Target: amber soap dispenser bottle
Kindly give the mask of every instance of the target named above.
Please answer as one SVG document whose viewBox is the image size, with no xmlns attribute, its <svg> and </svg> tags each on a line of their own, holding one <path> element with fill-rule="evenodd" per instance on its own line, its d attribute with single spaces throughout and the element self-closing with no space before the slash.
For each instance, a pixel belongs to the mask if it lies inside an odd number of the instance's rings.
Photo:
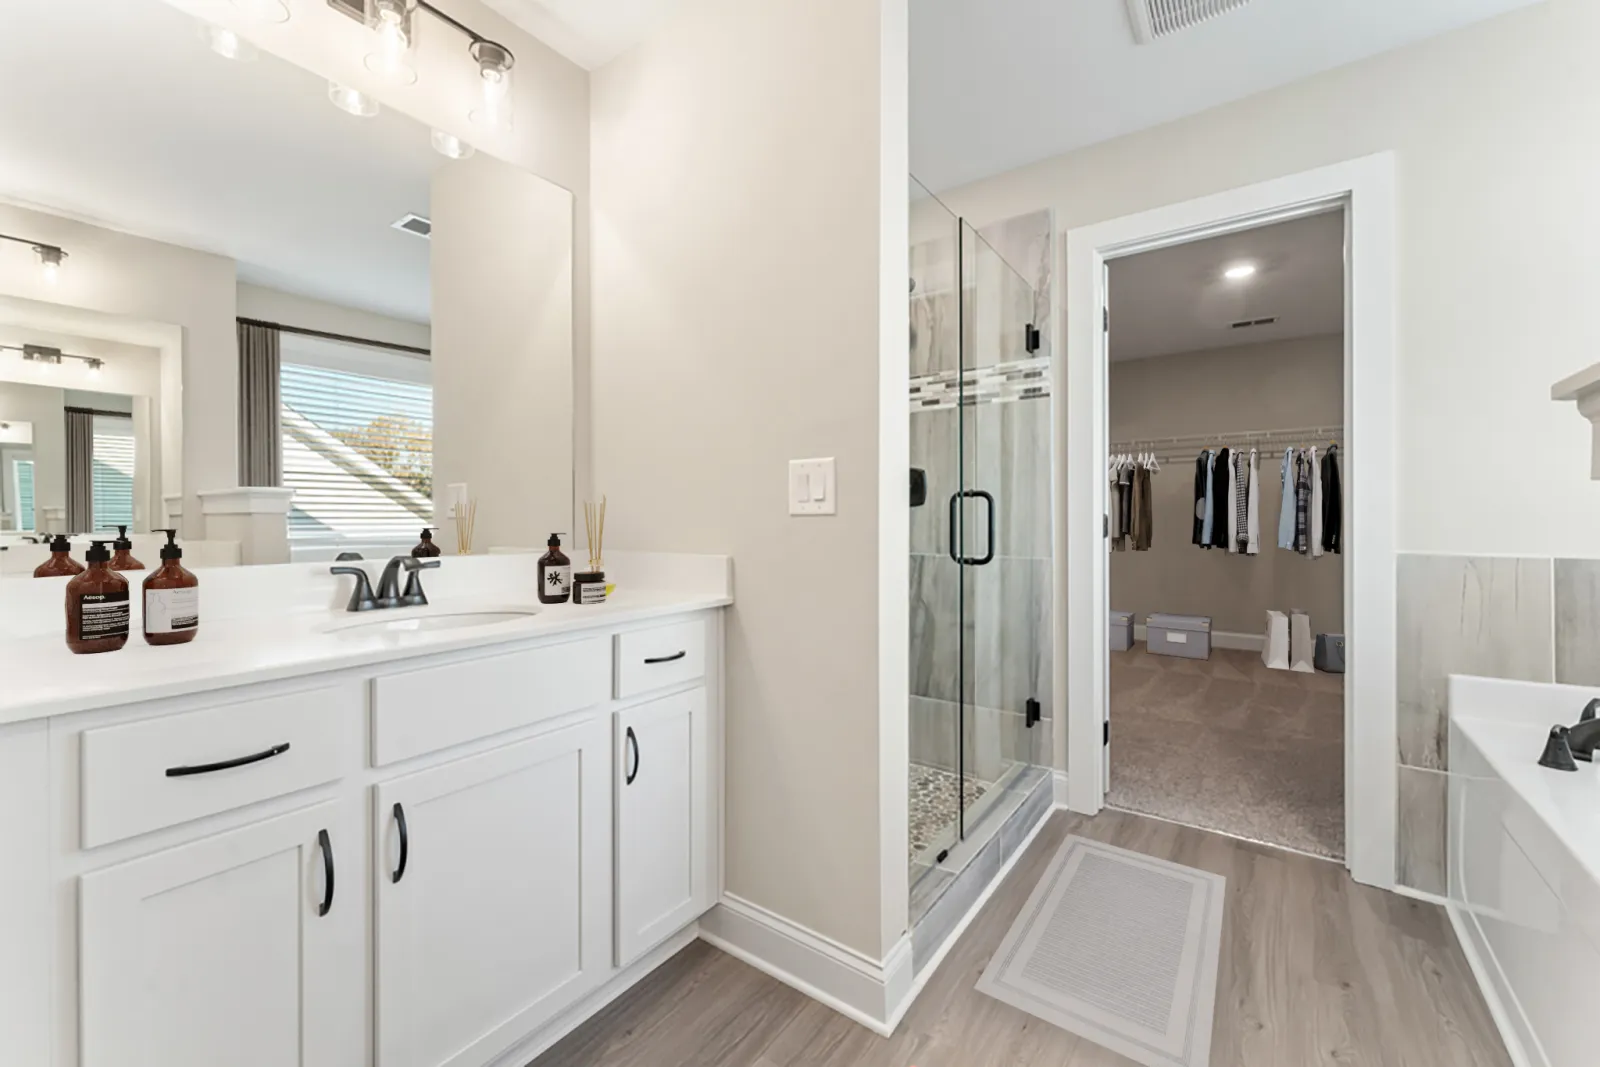
<svg viewBox="0 0 1600 1067">
<path fill-rule="evenodd" d="M 127 534 L 128 527 L 124 525 L 118 525 L 119 536 L 113 543 L 114 554 L 111 563 L 112 569 L 121 572 L 132 570 L 145 570 L 144 565 L 131 555 L 133 545 Z"/>
<path fill-rule="evenodd" d="M 93 541 L 87 555 L 88 567 L 68 582 L 66 588 L 67 645 L 74 654 L 90 654 L 120 650 L 128 641 L 130 620 L 129 583 L 110 567 L 111 554 L 107 549 L 105 541 Z"/>
<path fill-rule="evenodd" d="M 32 575 L 36 578 L 55 577 L 69 577 L 82 573 L 86 568 L 71 557 L 71 544 L 64 535 L 57 535 L 50 543 L 51 556 L 36 568 Z"/>
<path fill-rule="evenodd" d="M 442 550 L 432 540 L 432 528 L 424 528 L 421 532 L 419 543 L 411 551 L 411 556 L 415 558 L 434 558 L 442 555 Z"/>
<path fill-rule="evenodd" d="M 549 551 L 538 560 L 537 570 L 538 584 L 538 599 L 545 604 L 557 604 L 569 602 L 572 590 L 571 560 L 561 551 L 561 544 L 558 533 L 552 533 L 547 543 Z"/>
<path fill-rule="evenodd" d="M 143 629 L 145 641 L 151 645 L 171 645 L 192 641 L 198 633 L 199 619 L 199 578 L 181 565 L 182 549 L 176 542 L 176 529 L 158 530 L 167 535 L 168 543 L 160 549 L 161 566 L 147 577 L 142 585 L 143 603 Z"/>
</svg>

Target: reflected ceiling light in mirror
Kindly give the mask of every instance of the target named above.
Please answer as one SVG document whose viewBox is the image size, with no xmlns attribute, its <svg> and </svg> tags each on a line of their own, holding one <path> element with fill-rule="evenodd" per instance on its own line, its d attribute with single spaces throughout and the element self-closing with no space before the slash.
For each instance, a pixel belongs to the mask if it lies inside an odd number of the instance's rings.
<svg viewBox="0 0 1600 1067">
<path fill-rule="evenodd" d="M 438 129 L 432 129 L 431 134 L 431 143 L 433 148 L 442 155 L 455 160 L 463 160 L 472 156 L 475 151 L 475 147 L 452 134 Z"/>
<path fill-rule="evenodd" d="M 1257 266 L 1252 263 L 1244 262 L 1233 265 L 1224 271 L 1224 278 L 1236 282 L 1245 280 L 1257 274 Z"/>
<path fill-rule="evenodd" d="M 368 0 L 368 22 L 376 36 L 376 50 L 365 57 L 365 66 L 369 70 L 399 84 L 413 84 L 417 79 L 414 60 L 415 28 L 413 16 L 416 9 L 416 0 Z"/>
<path fill-rule="evenodd" d="M 470 52 L 479 69 L 482 96 L 479 106 L 468 115 L 472 121 L 489 129 L 502 130 L 510 128 L 512 116 L 511 97 L 513 56 L 509 50 L 491 41 L 479 39 L 471 43 Z"/>
<path fill-rule="evenodd" d="M 285 0 L 232 0 L 233 6 L 251 19 L 260 22 L 277 24 L 288 21 L 290 17 L 290 10 Z"/>
<path fill-rule="evenodd" d="M 258 55 L 256 48 L 231 29 L 203 22 L 200 26 L 201 35 L 213 52 L 227 59 L 242 62 L 254 61 Z"/>
<path fill-rule="evenodd" d="M 87 360 L 88 372 L 91 377 L 98 378 L 104 365 L 104 361 L 97 358 L 91 358 Z"/>
<path fill-rule="evenodd" d="M 346 113 L 359 117 L 372 117 L 378 114 L 380 109 L 379 103 L 373 98 L 354 89 L 330 80 L 328 89 L 329 98 L 333 105 Z"/>
</svg>

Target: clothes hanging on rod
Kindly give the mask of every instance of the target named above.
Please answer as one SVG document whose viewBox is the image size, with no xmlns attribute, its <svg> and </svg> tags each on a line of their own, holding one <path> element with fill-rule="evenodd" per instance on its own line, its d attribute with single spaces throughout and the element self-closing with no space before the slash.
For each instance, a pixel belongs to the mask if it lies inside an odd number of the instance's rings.
<svg viewBox="0 0 1600 1067">
<path fill-rule="evenodd" d="M 1247 486 L 1246 527 L 1244 550 L 1248 555 L 1258 555 L 1260 548 L 1259 482 L 1258 469 L 1258 458 L 1256 450 L 1252 449 L 1248 458 Z"/>
<path fill-rule="evenodd" d="M 1292 448 L 1286 448 L 1281 459 L 1281 495 L 1277 543 L 1280 549 L 1292 551 L 1295 547 L 1295 517 L 1296 451 Z"/>
<path fill-rule="evenodd" d="M 1210 547 L 1226 549 L 1228 542 L 1228 528 L 1229 514 L 1227 510 L 1229 498 L 1229 486 L 1231 479 L 1231 454 L 1229 449 L 1223 448 L 1216 454 L 1213 464 L 1212 516 Z"/>
<path fill-rule="evenodd" d="M 1233 459 L 1234 503 L 1234 518 L 1229 547 L 1229 552 L 1237 554 L 1248 554 L 1249 538 L 1249 508 L 1250 490 L 1249 486 L 1250 456 L 1241 450 L 1235 450 Z"/>
<path fill-rule="evenodd" d="M 1305 454 L 1297 451 L 1295 455 L 1295 502 L 1294 521 L 1295 525 L 1294 550 L 1301 554 L 1306 554 L 1309 549 L 1310 530 L 1309 523 L 1311 488 L 1310 473 Z"/>
<path fill-rule="evenodd" d="M 1208 452 L 1201 452 L 1196 460 L 1194 482 L 1194 501 L 1192 543 L 1196 546 L 1202 546 L 1206 543 L 1204 529 L 1207 512 L 1207 499 L 1209 482 L 1208 461 Z"/>
<path fill-rule="evenodd" d="M 1342 554 L 1342 482 L 1337 455 L 1339 446 L 1331 443 L 1322 460 L 1323 501 L 1322 516 L 1322 546 L 1326 552 Z"/>
<path fill-rule="evenodd" d="M 1136 456 L 1121 455 L 1113 457 L 1109 474 L 1110 494 L 1108 498 L 1108 533 L 1113 551 L 1149 551 L 1153 540 L 1153 497 L 1151 475 L 1160 469 L 1153 456 L 1142 455 Z"/>
<path fill-rule="evenodd" d="M 1322 522 L 1323 518 L 1323 492 L 1320 462 L 1317 449 L 1313 447 L 1308 450 L 1307 456 L 1311 485 L 1309 520 L 1308 555 L 1313 559 L 1320 558 L 1324 551 Z"/>
</svg>

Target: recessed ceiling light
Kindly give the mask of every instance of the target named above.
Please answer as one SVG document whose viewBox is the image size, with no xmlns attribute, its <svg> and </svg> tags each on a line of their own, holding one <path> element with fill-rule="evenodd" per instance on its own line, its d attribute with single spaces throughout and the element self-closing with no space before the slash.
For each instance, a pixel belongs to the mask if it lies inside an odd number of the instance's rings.
<svg viewBox="0 0 1600 1067">
<path fill-rule="evenodd" d="M 258 55 L 256 49 L 231 29 L 203 22 L 200 27 L 201 35 L 213 52 L 227 59 L 243 62 L 253 61 Z"/>
<path fill-rule="evenodd" d="M 431 144 L 436 151 L 450 159 L 461 160 L 468 158 L 474 154 L 474 147 L 453 134 L 435 128 L 431 132 Z"/>
<path fill-rule="evenodd" d="M 1233 281 L 1238 281 L 1246 279 L 1254 275 L 1257 271 L 1256 265 L 1252 263 L 1240 263 L 1228 268 L 1224 272 L 1224 277 Z"/>
<path fill-rule="evenodd" d="M 350 87 L 329 81 L 329 98 L 333 105 L 346 113 L 359 117 L 371 117 L 377 115 L 380 109 L 378 102 L 370 97 Z"/>
</svg>

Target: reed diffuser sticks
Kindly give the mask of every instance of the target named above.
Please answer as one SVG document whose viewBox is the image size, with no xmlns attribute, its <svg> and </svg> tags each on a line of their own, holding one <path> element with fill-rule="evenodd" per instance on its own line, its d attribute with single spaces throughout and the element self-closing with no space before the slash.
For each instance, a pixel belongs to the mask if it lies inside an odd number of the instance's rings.
<svg viewBox="0 0 1600 1067">
<path fill-rule="evenodd" d="M 471 555 L 477 507 L 477 499 L 462 497 L 455 505 L 455 524 L 458 555 Z"/>
<path fill-rule="evenodd" d="M 589 568 L 591 572 L 602 572 L 604 567 L 603 544 L 607 505 L 608 501 L 603 495 L 601 503 L 585 502 L 584 507 L 587 539 L 589 555 Z"/>
</svg>

